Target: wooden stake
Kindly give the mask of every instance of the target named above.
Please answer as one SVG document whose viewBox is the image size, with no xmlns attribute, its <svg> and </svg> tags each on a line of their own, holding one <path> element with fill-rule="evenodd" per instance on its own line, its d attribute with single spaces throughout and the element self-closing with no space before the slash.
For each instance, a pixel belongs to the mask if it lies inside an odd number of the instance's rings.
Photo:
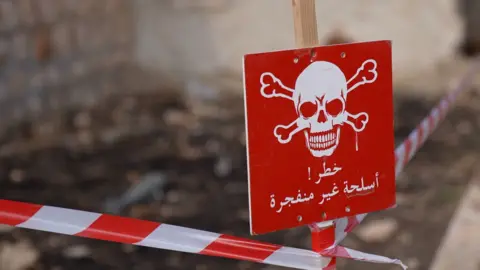
<svg viewBox="0 0 480 270">
<path fill-rule="evenodd" d="M 318 45 L 318 35 L 316 14 L 315 5 L 315 0 L 292 0 L 293 15 L 294 19 L 294 24 L 296 47 L 300 48 L 311 47 Z M 312 237 L 312 250 L 318 252 L 329 247 L 335 243 L 335 223 L 331 222 L 318 223 L 310 225 Z M 334 256 L 327 268 L 332 270 L 336 269 L 336 259 Z"/>
<path fill-rule="evenodd" d="M 318 45 L 318 38 L 317 23 L 315 7 L 315 0 L 292 0 L 293 13 L 294 21 L 294 25 L 296 45 L 299 48 L 310 47 Z"/>
</svg>

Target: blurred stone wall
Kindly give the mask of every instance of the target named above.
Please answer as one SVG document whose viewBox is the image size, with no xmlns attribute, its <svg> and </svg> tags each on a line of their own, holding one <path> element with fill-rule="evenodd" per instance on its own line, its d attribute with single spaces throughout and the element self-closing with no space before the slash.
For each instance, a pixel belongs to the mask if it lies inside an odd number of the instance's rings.
<svg viewBox="0 0 480 270">
<path fill-rule="evenodd" d="M 30 116 L 37 116 L 48 111 L 70 106 L 90 104 L 101 96 L 122 89 L 122 70 L 131 59 L 133 42 L 132 11 L 130 0 L 0 0 L 0 118 L 2 122 L 10 122 Z"/>
<path fill-rule="evenodd" d="M 208 77 L 212 81 L 218 80 L 225 72 L 236 74 L 237 89 L 241 92 L 242 86 L 242 56 L 248 53 L 294 48 L 293 20 L 290 0 L 135 0 L 135 7 L 137 42 L 135 48 L 135 55 L 139 62 L 146 67 L 166 72 L 179 80 L 191 80 L 196 77 Z M 440 62 L 453 57 L 461 40 L 463 23 L 457 8 L 457 0 L 405 0 L 401 1 L 369 0 L 318 0 L 316 3 L 319 37 L 322 44 L 338 31 L 353 41 L 363 41 L 383 39 L 393 39 L 394 78 L 400 80 L 432 68 Z"/>
<path fill-rule="evenodd" d="M 242 95 L 242 56 L 247 53 L 290 48 L 294 46 L 291 0 L 49 0 L 0 0 L 0 127 L 7 123 L 61 109 L 94 104 L 104 96 L 126 90 L 152 89 L 163 82 L 154 81 L 148 86 L 142 86 L 153 77 L 159 81 L 172 79 L 184 84 L 185 88 L 194 97 L 190 99 L 203 103 L 205 97 L 216 99 L 218 90 L 229 89 L 238 95 Z M 453 55 L 463 35 L 462 29 L 469 33 L 469 40 L 477 40 L 479 11 L 479 0 L 430 0 L 418 1 L 350 0 L 317 0 L 318 25 L 321 43 L 325 43 L 329 36 L 339 32 L 354 41 L 385 39 L 393 39 L 395 78 L 405 77 L 409 74 L 418 74 Z M 463 4 L 458 12 L 458 3 Z M 139 66 L 152 73 L 144 72 Z"/>
<path fill-rule="evenodd" d="M 476 0 L 458 0 L 460 14 L 461 14 L 464 21 L 463 37 L 463 41 L 461 45 L 461 48 L 466 55 L 472 55 L 476 54 L 480 52 L 480 1 Z"/>
</svg>

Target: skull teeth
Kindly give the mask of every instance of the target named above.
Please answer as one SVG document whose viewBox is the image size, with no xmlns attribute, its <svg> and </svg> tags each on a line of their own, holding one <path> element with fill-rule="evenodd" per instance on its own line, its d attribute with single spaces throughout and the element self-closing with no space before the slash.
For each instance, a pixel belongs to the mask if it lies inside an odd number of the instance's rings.
<svg viewBox="0 0 480 270">
<path fill-rule="evenodd" d="M 335 145 L 336 144 L 336 140 L 337 134 L 333 131 L 329 131 L 331 132 L 323 133 L 319 134 L 321 133 L 311 134 L 309 136 L 309 145 L 311 149 L 316 149 L 314 150 L 321 149 L 327 149 Z"/>
<path fill-rule="evenodd" d="M 336 134 L 332 132 L 333 133 L 331 133 L 324 135 L 311 135 L 309 138 L 309 142 L 312 143 L 327 143 L 331 141 L 335 141 L 336 137 Z"/>
</svg>

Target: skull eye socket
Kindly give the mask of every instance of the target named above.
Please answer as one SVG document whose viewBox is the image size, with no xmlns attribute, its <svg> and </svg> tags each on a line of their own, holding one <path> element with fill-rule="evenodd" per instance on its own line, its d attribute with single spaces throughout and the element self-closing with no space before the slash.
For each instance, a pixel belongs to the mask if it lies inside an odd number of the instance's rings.
<svg viewBox="0 0 480 270">
<path fill-rule="evenodd" d="M 301 103 L 299 110 L 301 114 L 304 118 L 309 118 L 313 116 L 317 111 L 317 104 L 315 103 L 310 102 L 306 102 L 302 104 Z"/>
<path fill-rule="evenodd" d="M 327 102 L 326 106 L 326 110 L 328 114 L 332 116 L 336 116 L 343 112 L 344 108 L 344 104 L 342 100 L 337 98 Z"/>
</svg>

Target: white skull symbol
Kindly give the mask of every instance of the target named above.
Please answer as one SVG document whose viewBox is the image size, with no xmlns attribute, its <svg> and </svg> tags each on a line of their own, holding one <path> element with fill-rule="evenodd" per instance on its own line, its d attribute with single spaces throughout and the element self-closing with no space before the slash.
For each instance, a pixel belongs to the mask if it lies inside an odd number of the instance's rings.
<svg viewBox="0 0 480 270">
<path fill-rule="evenodd" d="M 332 63 L 324 61 L 317 61 L 309 65 L 299 76 L 296 81 L 293 97 L 294 104 L 299 118 L 299 125 L 307 127 L 304 131 L 307 147 L 313 156 L 318 157 L 328 156 L 332 155 L 339 143 L 340 131 L 340 126 L 347 120 L 347 115 L 345 111 L 345 107 L 347 92 L 347 82 L 345 76 L 339 67 Z"/>
</svg>

